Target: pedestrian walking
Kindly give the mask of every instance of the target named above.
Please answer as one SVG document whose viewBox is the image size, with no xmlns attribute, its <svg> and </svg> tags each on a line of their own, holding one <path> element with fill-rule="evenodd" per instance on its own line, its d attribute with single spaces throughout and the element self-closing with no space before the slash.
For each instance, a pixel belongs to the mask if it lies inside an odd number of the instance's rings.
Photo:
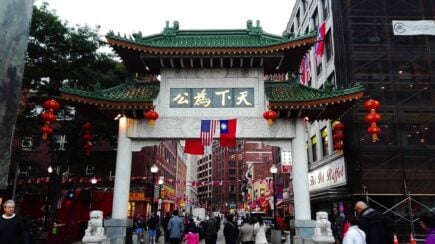
<svg viewBox="0 0 435 244">
<path fill-rule="evenodd" d="M 226 214 L 226 222 L 224 226 L 223 232 L 225 239 L 225 243 L 228 244 L 237 244 L 238 242 L 237 238 L 238 240 L 239 231 L 236 223 L 234 223 L 234 217 L 232 214 L 228 214 L 227 216 Z"/>
<path fill-rule="evenodd" d="M 171 244 L 180 244 L 181 239 L 183 231 L 183 222 L 180 217 L 179 219 L 178 212 L 178 210 L 175 210 L 174 209 L 172 218 L 169 221 L 167 229 L 168 229 L 169 235 L 169 240 Z"/>
<path fill-rule="evenodd" d="M 350 216 L 346 219 L 350 225 L 348 230 L 344 236 L 343 240 L 343 244 L 366 244 L 366 235 L 363 230 L 361 230 L 358 226 L 358 220 L 356 216 Z"/>
<path fill-rule="evenodd" d="M 158 215 L 157 217 L 155 213 L 152 213 L 151 217 L 147 220 L 147 224 L 149 232 L 149 243 L 151 244 L 155 244 L 157 240 L 156 239 L 157 233 L 157 229 L 159 226 L 159 220 Z"/>
<path fill-rule="evenodd" d="M 15 214 L 15 202 L 12 200 L 8 200 L 4 202 L 3 207 L 4 214 L 0 217 L 0 243 L 15 244 L 25 244 L 25 235 L 26 237 L 25 229 L 23 221 L 21 217 Z"/>
<path fill-rule="evenodd" d="M 203 225 L 205 241 L 205 244 L 216 244 L 217 238 L 217 232 L 219 231 L 219 227 L 217 222 L 213 213 L 211 212 L 208 220 L 205 221 Z"/>
<path fill-rule="evenodd" d="M 165 243 L 169 242 L 169 233 L 167 229 L 169 221 L 171 217 L 170 213 L 168 212 L 166 212 L 166 213 L 162 220 L 162 226 L 164 233 L 164 239 Z"/>
<path fill-rule="evenodd" d="M 367 244 L 381 244 L 392 243 L 392 236 L 388 232 L 387 224 L 384 216 L 372 208 L 368 207 L 368 205 L 364 202 L 360 201 L 355 204 L 355 210 L 358 214 L 358 224 L 359 228 L 365 232 L 366 236 L 366 240 Z"/>
<path fill-rule="evenodd" d="M 239 235 L 238 240 L 239 238 L 240 243 L 245 244 L 254 244 L 255 242 L 254 231 L 254 227 L 251 220 L 249 218 L 245 217 L 244 219 L 243 217 L 243 223 L 239 230 Z"/>
<path fill-rule="evenodd" d="M 259 217 L 254 217 L 254 222 L 255 222 L 254 226 L 254 230 L 255 244 L 267 244 L 268 242 L 266 238 L 265 230 L 265 226 L 264 224 L 261 216 L 257 216 Z"/>
<path fill-rule="evenodd" d="M 199 234 L 195 232 L 195 229 L 190 230 L 184 237 L 183 240 L 187 241 L 186 242 L 186 244 L 199 244 Z"/>
<path fill-rule="evenodd" d="M 425 240 L 425 244 L 435 244 L 435 213 L 433 212 L 424 212 L 420 217 L 421 223 L 420 221 L 420 226 L 426 231 L 427 235 L 426 239 Z"/>
</svg>

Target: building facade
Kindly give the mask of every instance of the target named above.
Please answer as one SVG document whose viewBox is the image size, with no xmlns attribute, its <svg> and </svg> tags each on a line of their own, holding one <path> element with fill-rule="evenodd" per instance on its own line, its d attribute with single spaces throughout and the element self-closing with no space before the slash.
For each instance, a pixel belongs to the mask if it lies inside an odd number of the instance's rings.
<svg viewBox="0 0 435 244">
<path fill-rule="evenodd" d="M 428 35 L 396 35 L 393 29 L 393 21 L 402 20 L 433 20 L 435 15 L 434 1 L 407 1 L 373 0 L 361 1 L 297 0 L 287 27 L 288 32 L 306 33 L 325 24 L 324 49 L 323 55 L 316 63 L 315 48 L 309 51 L 311 63 L 311 77 L 307 85 L 318 88 L 324 86 L 327 81 L 338 87 L 347 87 L 358 81 L 366 89 L 365 96 L 379 101 L 381 105 L 377 111 L 382 117 L 378 125 L 381 130 L 378 140 L 373 141 L 367 130 L 370 125 L 364 119 L 368 112 L 361 103 L 340 120 L 345 124 L 344 135 L 344 154 L 333 150 L 332 130 L 331 121 L 309 122 L 307 126 L 307 152 L 309 156 L 310 177 L 314 178 L 310 185 L 310 191 L 313 211 L 326 210 L 334 215 L 345 212 L 351 212 L 353 203 L 357 200 L 364 199 L 371 205 L 388 216 L 396 233 L 419 232 L 418 226 L 412 227 L 413 219 L 422 212 L 435 206 L 434 181 L 435 169 L 433 136 L 435 124 L 434 94 L 435 90 L 434 66 L 435 54 L 435 37 Z M 315 180 L 321 181 L 321 175 L 327 175 L 329 171 L 337 172 L 342 178 L 338 183 L 316 184 Z"/>
</svg>

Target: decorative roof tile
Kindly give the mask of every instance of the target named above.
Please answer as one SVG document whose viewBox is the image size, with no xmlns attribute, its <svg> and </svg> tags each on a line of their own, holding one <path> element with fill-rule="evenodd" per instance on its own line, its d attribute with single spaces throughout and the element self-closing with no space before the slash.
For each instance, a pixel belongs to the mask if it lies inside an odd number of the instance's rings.
<svg viewBox="0 0 435 244">
<path fill-rule="evenodd" d="M 252 22 L 248 20 L 247 29 L 221 30 L 179 30 L 178 22 L 174 22 L 174 27 L 169 27 L 168 22 L 162 33 L 143 37 L 141 32 L 136 33 L 129 37 L 114 34 L 113 32 L 109 32 L 106 37 L 110 40 L 116 40 L 132 44 L 143 46 L 159 48 L 258 48 L 275 46 L 309 38 L 314 37 L 318 34 L 315 31 L 307 34 L 296 37 L 286 33 L 282 36 L 267 33 L 262 30 L 258 23 L 256 27 L 252 26 Z"/>
<path fill-rule="evenodd" d="M 293 80 L 294 81 L 278 82 L 265 82 L 265 93 L 269 103 L 268 107 L 279 112 L 281 116 L 294 117 L 307 117 L 311 120 L 338 119 L 356 104 L 363 97 L 364 87 L 360 85 L 344 89 L 338 89 L 334 90 L 330 88 L 326 88 L 322 90 L 305 86 Z"/>
<path fill-rule="evenodd" d="M 337 99 L 344 96 L 362 92 L 365 90 L 362 85 L 355 86 L 350 88 L 333 90 L 331 89 L 317 89 L 307 86 L 301 84 L 294 81 L 279 82 L 275 82 L 265 82 L 265 91 L 269 102 L 303 103 L 331 99 Z"/>
<path fill-rule="evenodd" d="M 153 100 L 156 98 L 159 92 L 160 82 L 138 82 L 130 81 L 115 87 L 107 89 L 100 89 L 95 86 L 93 91 L 83 90 L 65 86 L 60 89 L 61 95 L 63 98 L 84 103 L 97 104 L 104 107 L 113 107 L 135 109 L 140 109 L 152 107 Z"/>
</svg>

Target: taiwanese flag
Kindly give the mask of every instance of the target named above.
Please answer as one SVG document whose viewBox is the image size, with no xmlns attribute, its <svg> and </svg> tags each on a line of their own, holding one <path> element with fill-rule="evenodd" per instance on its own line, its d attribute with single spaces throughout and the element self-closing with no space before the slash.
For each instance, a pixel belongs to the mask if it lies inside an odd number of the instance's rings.
<svg viewBox="0 0 435 244">
<path fill-rule="evenodd" d="M 202 144 L 201 139 L 186 139 L 185 143 L 185 147 L 184 149 L 185 153 L 196 155 L 203 155 L 204 153 L 204 148 Z"/>
<path fill-rule="evenodd" d="M 236 137 L 237 121 L 236 119 L 232 119 L 230 120 L 220 120 L 220 145 L 221 147 L 225 147 L 236 146 Z"/>
</svg>

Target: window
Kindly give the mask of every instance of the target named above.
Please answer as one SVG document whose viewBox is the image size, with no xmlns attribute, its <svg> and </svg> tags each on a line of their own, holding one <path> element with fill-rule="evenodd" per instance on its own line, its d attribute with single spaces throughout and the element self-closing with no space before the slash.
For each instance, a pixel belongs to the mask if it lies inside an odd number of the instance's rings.
<svg viewBox="0 0 435 244">
<path fill-rule="evenodd" d="M 323 13 L 324 19 L 328 19 L 327 18 L 329 14 L 329 0 L 322 0 L 323 6 Z"/>
<path fill-rule="evenodd" d="M 22 150 L 31 150 L 33 147 L 33 138 L 31 137 L 23 137 L 22 140 L 21 144 Z"/>
<path fill-rule="evenodd" d="M 313 24 L 314 22 L 314 27 L 317 28 L 319 27 L 319 18 L 317 10 L 315 10 L 312 16 Z"/>
<path fill-rule="evenodd" d="M 310 150 L 309 143 L 307 140 L 305 144 L 306 145 L 306 149 L 307 157 L 308 161 L 311 162 L 310 157 Z"/>
<path fill-rule="evenodd" d="M 322 155 L 323 157 L 328 155 L 329 153 L 328 135 L 328 132 L 327 127 L 324 127 L 321 131 L 321 135 L 322 151 Z"/>
<path fill-rule="evenodd" d="M 327 34 L 325 38 L 325 53 L 327 62 L 332 58 L 333 54 L 333 52 L 332 39 L 330 34 Z"/>
<path fill-rule="evenodd" d="M 313 158 L 313 162 L 317 161 L 318 159 L 316 147 L 317 147 L 317 138 L 316 136 L 312 136 L 311 139 L 311 149 Z"/>
<path fill-rule="evenodd" d="M 59 150 L 62 151 L 66 150 L 66 147 L 65 147 L 67 143 L 66 136 L 67 135 L 55 135 L 53 136 L 55 143 L 55 150 Z"/>
</svg>

